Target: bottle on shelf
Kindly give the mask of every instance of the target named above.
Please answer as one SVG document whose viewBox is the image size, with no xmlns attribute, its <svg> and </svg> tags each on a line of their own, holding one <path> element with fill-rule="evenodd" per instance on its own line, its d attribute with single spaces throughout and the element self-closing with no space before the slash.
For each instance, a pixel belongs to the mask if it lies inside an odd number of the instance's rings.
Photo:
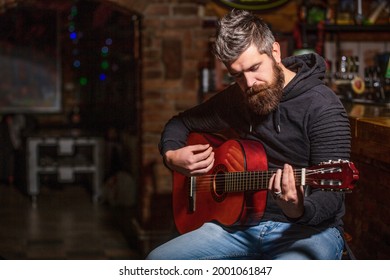
<svg viewBox="0 0 390 280">
<path fill-rule="evenodd" d="M 203 99 L 205 94 L 214 92 L 215 90 L 215 59 L 212 53 L 212 40 L 209 40 L 207 48 L 202 60 L 201 61 L 199 67 L 199 90 L 201 98 L 202 99 Z"/>
</svg>

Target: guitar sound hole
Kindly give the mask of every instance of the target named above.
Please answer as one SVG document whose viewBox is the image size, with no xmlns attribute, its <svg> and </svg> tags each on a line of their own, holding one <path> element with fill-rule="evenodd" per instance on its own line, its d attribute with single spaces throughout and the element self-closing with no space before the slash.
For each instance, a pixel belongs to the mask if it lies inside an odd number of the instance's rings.
<svg viewBox="0 0 390 280">
<path fill-rule="evenodd" d="M 222 171 L 220 171 L 216 173 L 215 174 L 213 186 L 213 190 L 212 192 L 214 200 L 221 202 L 226 196 L 225 187 L 225 173 Z"/>
<path fill-rule="evenodd" d="M 224 184 L 225 186 L 224 177 L 224 173 L 217 173 L 215 179 L 215 191 L 217 195 L 223 195 L 224 193 Z"/>
</svg>

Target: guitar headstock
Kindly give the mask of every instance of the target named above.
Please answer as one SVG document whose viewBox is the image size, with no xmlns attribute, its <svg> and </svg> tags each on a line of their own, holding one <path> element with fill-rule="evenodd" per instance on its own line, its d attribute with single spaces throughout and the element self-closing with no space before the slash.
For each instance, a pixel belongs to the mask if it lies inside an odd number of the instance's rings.
<svg viewBox="0 0 390 280">
<path fill-rule="evenodd" d="M 305 180 L 305 184 L 314 188 L 320 188 L 324 190 L 337 191 L 351 191 L 354 189 L 355 185 L 359 178 L 359 173 L 355 166 L 352 162 L 345 160 L 339 160 L 335 161 L 331 161 L 320 163 L 319 165 L 312 167 L 306 169 Z"/>
</svg>

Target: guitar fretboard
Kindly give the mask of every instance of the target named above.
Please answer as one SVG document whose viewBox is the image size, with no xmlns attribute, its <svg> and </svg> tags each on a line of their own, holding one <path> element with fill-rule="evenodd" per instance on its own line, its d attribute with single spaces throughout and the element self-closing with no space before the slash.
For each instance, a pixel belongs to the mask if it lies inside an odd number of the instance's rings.
<svg viewBox="0 0 390 280">
<path fill-rule="evenodd" d="M 221 173 L 217 174 L 214 178 L 217 189 L 221 192 L 234 192 L 251 191 L 255 191 L 269 188 L 268 187 L 268 183 L 273 174 L 275 174 L 276 170 L 270 170 L 268 171 L 251 171 L 233 172 Z M 302 184 L 304 181 L 304 173 L 305 169 L 294 169 L 295 184 Z"/>
</svg>

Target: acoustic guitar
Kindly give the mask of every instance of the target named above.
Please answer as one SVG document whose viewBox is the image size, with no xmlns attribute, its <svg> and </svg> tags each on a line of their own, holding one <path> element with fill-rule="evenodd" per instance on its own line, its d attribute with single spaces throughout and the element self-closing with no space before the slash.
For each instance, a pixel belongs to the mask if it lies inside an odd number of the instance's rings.
<svg viewBox="0 0 390 280">
<path fill-rule="evenodd" d="M 209 144 L 214 147 L 215 161 L 213 169 L 205 175 L 188 177 L 173 171 L 173 213 L 176 226 L 180 234 L 196 229 L 208 221 L 216 221 L 226 226 L 239 225 L 254 225 L 258 223 L 263 215 L 266 205 L 268 182 L 275 170 L 268 170 L 266 153 L 261 143 L 251 140 L 232 139 L 226 140 L 214 135 L 209 134 L 191 133 L 187 141 L 187 145 L 202 144 Z M 353 163 L 345 160 L 325 162 L 313 167 L 294 169 L 294 174 L 297 185 L 304 185 L 330 191 L 342 191 L 351 192 L 359 178 L 359 174 Z"/>
</svg>

